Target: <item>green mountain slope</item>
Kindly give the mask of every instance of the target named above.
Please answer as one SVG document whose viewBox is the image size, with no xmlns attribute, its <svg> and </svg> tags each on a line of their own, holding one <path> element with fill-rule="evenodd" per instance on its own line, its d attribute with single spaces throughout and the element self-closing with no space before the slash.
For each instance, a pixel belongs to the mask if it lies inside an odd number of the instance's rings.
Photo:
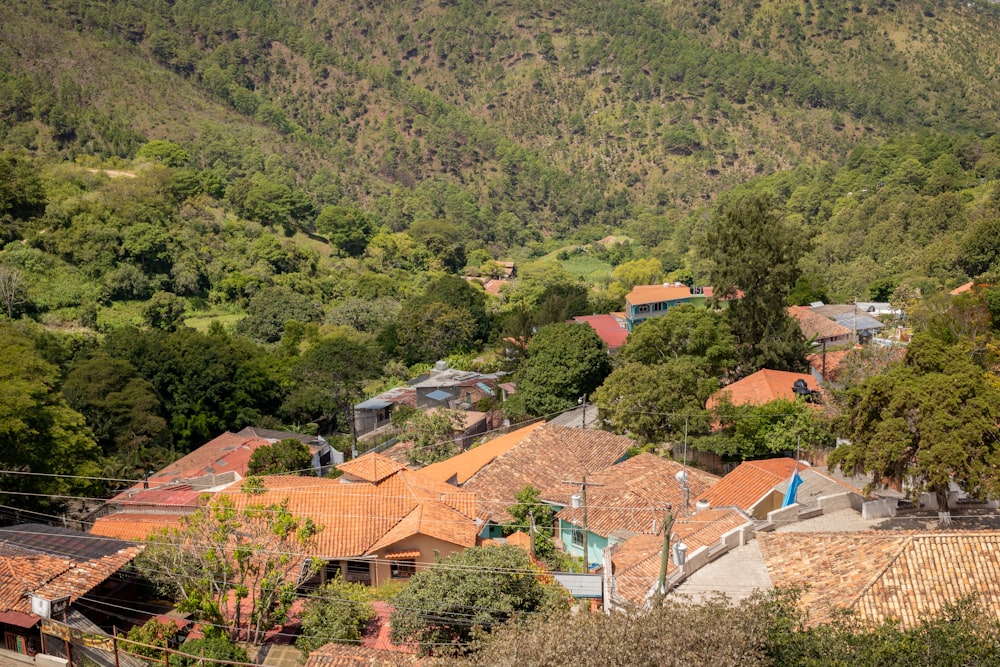
<svg viewBox="0 0 1000 667">
<path fill-rule="evenodd" d="M 0 55 L 5 141 L 72 155 L 91 152 L 129 157 L 145 139 L 168 138 L 189 148 L 201 168 L 217 168 L 224 184 L 257 171 L 292 182 L 321 203 L 357 202 L 393 228 L 404 229 L 417 218 L 451 218 L 471 237 L 500 247 L 531 239 L 517 228 L 561 235 L 588 225 L 616 225 L 644 210 L 660 215 L 695 209 L 736 183 L 794 165 L 842 160 L 858 141 L 928 127 L 992 134 L 997 130 L 1000 77 L 1000 25 L 995 7 L 980 3 L 843 2 L 665 3 L 632 0 L 565 2 L 344 2 L 289 0 L 154 2 L 150 0 L 13 0 L 0 8 Z M 498 231 L 496 218 L 505 211 L 516 216 Z M 674 214 L 650 224 L 664 234 Z"/>
</svg>

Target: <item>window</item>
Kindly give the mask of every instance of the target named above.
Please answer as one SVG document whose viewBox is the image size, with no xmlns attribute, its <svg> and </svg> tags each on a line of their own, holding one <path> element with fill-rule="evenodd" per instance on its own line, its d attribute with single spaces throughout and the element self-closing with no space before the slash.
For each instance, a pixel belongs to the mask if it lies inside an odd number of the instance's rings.
<svg viewBox="0 0 1000 667">
<path fill-rule="evenodd" d="M 649 312 L 649 306 L 647 305 L 639 305 L 636 309 L 637 313 L 644 314 Z"/>
<path fill-rule="evenodd" d="M 395 560 L 391 562 L 391 578 L 408 578 L 415 574 L 415 560 Z"/>
<path fill-rule="evenodd" d="M 583 530 L 574 526 L 572 529 L 572 541 L 573 545 L 577 546 L 582 548 L 583 544 Z"/>
</svg>

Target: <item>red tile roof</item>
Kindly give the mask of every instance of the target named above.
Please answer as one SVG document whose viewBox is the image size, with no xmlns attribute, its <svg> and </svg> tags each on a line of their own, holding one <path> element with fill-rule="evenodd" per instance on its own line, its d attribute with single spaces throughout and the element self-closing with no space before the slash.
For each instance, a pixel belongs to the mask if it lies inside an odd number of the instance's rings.
<svg viewBox="0 0 1000 667">
<path fill-rule="evenodd" d="M 794 382 L 800 379 L 805 381 L 809 389 L 820 392 L 821 388 L 813 375 L 782 371 L 762 369 L 723 388 L 711 396 L 706 403 L 707 409 L 713 409 L 718 403 L 723 395 L 728 395 L 730 402 L 734 405 L 761 405 L 777 399 L 794 400 L 796 396 L 792 389 Z"/>
<path fill-rule="evenodd" d="M 676 474 L 684 470 L 688 472 L 689 500 L 692 508 L 694 499 L 706 491 L 720 479 L 715 476 L 694 468 L 686 468 L 681 464 L 650 453 L 643 453 L 589 476 L 587 497 L 588 531 L 606 537 L 615 532 L 624 531 L 639 533 L 655 532 L 655 526 L 662 522 L 665 508 L 669 505 L 677 512 L 682 511 L 685 495 Z M 582 508 L 574 509 L 570 506 L 570 495 L 577 492 L 577 486 L 560 484 L 543 491 L 541 498 L 566 505 L 555 517 L 577 526 L 582 525 Z"/>
<path fill-rule="evenodd" d="M 635 286 L 626 297 L 626 303 L 634 305 L 656 303 L 683 299 L 691 297 L 691 291 L 688 286 L 681 284 L 667 284 L 661 285 Z"/>
<path fill-rule="evenodd" d="M 98 518 L 94 523 L 89 532 L 94 535 L 132 541 L 142 541 L 153 535 L 161 532 L 165 529 L 181 528 L 183 514 L 164 514 L 121 512 Z"/>
<path fill-rule="evenodd" d="M 747 511 L 777 485 L 791 477 L 798 464 L 793 458 L 775 458 L 755 461 L 745 461 L 705 492 L 696 497 L 698 501 L 707 501 L 712 508 L 727 507 L 736 507 Z"/>
<path fill-rule="evenodd" d="M 844 349 L 842 350 L 833 350 L 822 353 L 815 353 L 807 356 L 807 360 L 816 373 L 821 375 L 825 381 L 836 382 L 840 374 L 842 364 L 855 349 Z M 825 364 L 825 375 L 824 372 L 824 362 Z"/>
<path fill-rule="evenodd" d="M 201 476 L 233 472 L 240 476 L 245 476 L 252 451 L 263 445 L 271 445 L 270 441 L 262 438 L 225 432 L 149 477 L 148 487 L 152 488 L 166 484 L 196 478 Z M 118 496 L 114 500 L 128 499 L 138 491 L 143 490 L 144 484 L 138 484 Z"/>
<path fill-rule="evenodd" d="M 970 281 L 950 291 L 949 294 L 953 296 L 961 294 L 972 290 L 974 286 L 974 281 Z"/>
<path fill-rule="evenodd" d="M 911 628 L 964 597 L 975 595 L 990 616 L 1000 617 L 1000 531 L 958 531 L 947 533 L 872 532 L 852 533 L 760 533 L 757 537 L 770 576 L 775 585 L 803 587 L 801 603 L 810 612 L 809 623 L 819 623 L 829 619 L 834 608 L 854 609 L 862 621 L 897 620 L 903 628 Z"/>
<path fill-rule="evenodd" d="M 587 324 L 592 327 L 611 352 L 612 351 L 619 349 L 624 345 L 628 336 L 628 331 L 624 326 L 622 321 L 610 314 L 602 314 L 600 315 L 578 316 L 573 318 L 574 322 Z"/>
<path fill-rule="evenodd" d="M 406 468 L 404 464 L 373 453 L 365 455 L 337 466 L 348 479 L 358 480 L 377 483 Z"/>
</svg>

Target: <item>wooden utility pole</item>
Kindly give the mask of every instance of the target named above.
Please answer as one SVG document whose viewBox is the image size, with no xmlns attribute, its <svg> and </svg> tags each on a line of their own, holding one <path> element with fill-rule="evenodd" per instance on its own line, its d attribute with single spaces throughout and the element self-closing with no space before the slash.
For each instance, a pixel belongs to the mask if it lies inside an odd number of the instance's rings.
<svg viewBox="0 0 1000 667">
<path fill-rule="evenodd" d="M 670 535 L 674 519 L 672 513 L 672 508 L 669 504 L 666 510 L 666 514 L 663 526 L 663 543 L 658 584 L 658 590 L 659 602 L 661 605 L 665 594 L 667 567 L 668 563 L 670 542 Z"/>
<path fill-rule="evenodd" d="M 582 540 L 583 556 L 585 572 L 589 572 L 588 535 L 587 500 L 587 486 L 603 486 L 603 484 L 588 482 L 584 473 L 581 481 L 564 480 L 563 483 L 572 484 L 579 484 L 581 488 L 581 496 L 573 496 L 573 508 L 577 510 L 577 498 L 581 498 L 580 508 L 582 508 Z"/>
</svg>

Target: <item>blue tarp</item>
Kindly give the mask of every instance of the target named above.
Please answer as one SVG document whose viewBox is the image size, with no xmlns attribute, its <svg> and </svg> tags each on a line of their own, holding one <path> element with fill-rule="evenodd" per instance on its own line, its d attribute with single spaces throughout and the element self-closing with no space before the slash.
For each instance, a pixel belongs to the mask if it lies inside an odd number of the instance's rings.
<svg viewBox="0 0 1000 667">
<path fill-rule="evenodd" d="M 793 474 L 781 506 L 783 508 L 796 503 L 796 493 L 798 488 L 801 484 L 802 480 L 796 468 Z"/>
</svg>

